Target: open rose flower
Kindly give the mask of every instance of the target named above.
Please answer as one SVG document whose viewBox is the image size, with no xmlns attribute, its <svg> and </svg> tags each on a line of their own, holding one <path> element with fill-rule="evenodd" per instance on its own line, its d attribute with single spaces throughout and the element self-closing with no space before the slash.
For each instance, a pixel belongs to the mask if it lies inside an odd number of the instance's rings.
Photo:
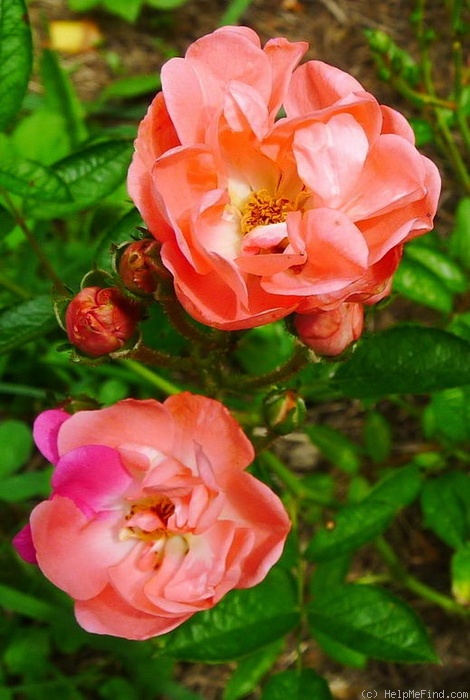
<svg viewBox="0 0 470 700">
<path fill-rule="evenodd" d="M 62 410 L 47 410 L 36 419 L 34 434 L 37 445 L 55 467 L 52 479 L 52 495 L 33 509 L 29 524 L 15 537 L 15 546 L 24 560 L 37 563 L 46 577 L 74 599 L 77 620 L 87 631 L 136 639 L 144 639 L 170 631 L 197 612 L 214 606 L 230 589 L 251 587 L 261 581 L 280 556 L 290 524 L 280 500 L 268 487 L 245 471 L 254 457 L 252 446 L 234 419 L 218 401 L 184 393 L 160 403 L 153 400 L 139 401 L 130 399 L 101 410 L 81 411 L 71 416 Z"/>
<path fill-rule="evenodd" d="M 372 303 L 389 293 L 391 278 L 400 260 L 404 242 L 431 229 L 440 190 L 440 178 L 435 165 L 416 150 L 412 129 L 402 115 L 378 102 L 351 75 L 315 59 L 297 67 L 308 45 L 276 37 L 262 48 L 257 34 L 245 27 L 224 27 L 196 41 L 182 58 L 170 59 L 162 69 L 162 86 L 140 126 L 128 180 L 129 191 L 152 234 L 162 243 L 161 258 L 174 277 L 176 295 L 189 313 L 204 324 L 227 330 L 250 328 L 285 317 L 290 313 L 337 309 L 342 303 Z M 282 107 L 286 116 L 277 119 Z"/>
</svg>

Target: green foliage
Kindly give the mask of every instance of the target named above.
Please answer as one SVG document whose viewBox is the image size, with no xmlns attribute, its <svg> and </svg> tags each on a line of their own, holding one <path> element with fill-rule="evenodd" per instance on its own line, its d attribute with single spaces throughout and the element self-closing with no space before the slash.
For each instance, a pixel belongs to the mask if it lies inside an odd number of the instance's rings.
<svg viewBox="0 0 470 700">
<path fill-rule="evenodd" d="M 285 645 L 283 639 L 279 640 L 260 649 L 247 656 L 239 661 L 236 669 L 229 679 L 225 688 L 223 696 L 223 700 L 239 700 L 255 690 L 264 676 L 268 673 L 280 655 Z"/>
<path fill-rule="evenodd" d="M 32 49 L 31 34 L 28 22 L 28 17 L 24 0 L 1 0 L 0 5 L 0 83 L 2 87 L 2 98 L 0 102 L 0 131 L 4 130 L 12 121 L 21 106 L 27 87 L 32 65 Z"/>
<path fill-rule="evenodd" d="M 450 547 L 457 549 L 463 546 L 470 536 L 470 478 L 462 472 L 450 471 L 428 481 L 423 488 L 421 503 L 424 517 L 424 525 L 428 527 Z"/>
<path fill-rule="evenodd" d="M 438 661 L 426 632 L 416 613 L 402 601 L 383 589 L 369 585 L 347 584 L 325 592 L 309 605 L 309 624 L 314 637 L 317 630 L 361 653 L 373 658 L 388 661 L 414 663 Z"/>
<path fill-rule="evenodd" d="M 287 698 L 294 700 L 301 700 L 304 698 L 311 697 L 320 700 L 332 700 L 332 696 L 328 688 L 327 682 L 311 669 L 304 669 L 298 673 L 294 671 L 285 671 L 277 674 L 271 677 L 264 688 L 261 698 L 261 700 L 284 700 Z"/>
<path fill-rule="evenodd" d="M 185 3 L 188 0 L 68 0 L 68 4 L 71 9 L 78 12 L 85 12 L 96 7 L 104 9 L 108 12 L 115 15 L 128 22 L 133 23 L 136 21 L 144 4 L 161 11 L 171 10 Z"/>
<path fill-rule="evenodd" d="M 452 334 L 439 329 L 413 326 L 397 326 L 364 339 L 352 357 L 341 365 L 334 376 L 334 385 L 346 396 L 361 398 L 378 398 L 393 394 L 421 394 L 470 383 L 470 344 Z"/>
</svg>

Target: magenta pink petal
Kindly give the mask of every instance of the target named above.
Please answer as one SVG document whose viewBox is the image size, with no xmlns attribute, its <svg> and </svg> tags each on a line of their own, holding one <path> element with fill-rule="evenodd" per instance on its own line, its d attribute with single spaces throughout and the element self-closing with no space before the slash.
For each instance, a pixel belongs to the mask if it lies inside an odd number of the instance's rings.
<svg viewBox="0 0 470 700">
<path fill-rule="evenodd" d="M 58 435 L 63 424 L 72 417 L 66 411 L 59 409 L 54 409 L 42 412 L 36 419 L 33 428 L 33 435 L 36 445 L 42 453 L 52 464 L 56 464 L 60 455 L 58 448 Z"/>
<path fill-rule="evenodd" d="M 19 555 L 26 563 L 37 564 L 36 550 L 33 543 L 30 524 L 29 523 L 15 535 L 12 541 L 14 547 Z"/>
<path fill-rule="evenodd" d="M 112 509 L 120 506 L 121 500 L 133 480 L 128 471 L 124 468 L 118 451 L 109 447 L 98 445 L 92 445 L 77 448 L 67 453 L 60 459 L 52 477 L 52 485 L 55 493 L 72 500 L 86 514 Z"/>
</svg>

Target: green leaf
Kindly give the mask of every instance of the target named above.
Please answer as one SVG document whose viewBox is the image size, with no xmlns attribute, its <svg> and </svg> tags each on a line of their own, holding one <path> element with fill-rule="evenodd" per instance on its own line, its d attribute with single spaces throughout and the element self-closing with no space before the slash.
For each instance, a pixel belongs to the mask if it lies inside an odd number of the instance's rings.
<svg viewBox="0 0 470 700">
<path fill-rule="evenodd" d="M 318 425 L 309 425 L 304 429 L 310 440 L 315 444 L 325 457 L 342 470 L 349 474 L 356 473 L 360 467 L 360 463 L 357 445 L 350 440 L 339 431 L 328 426 Z"/>
<path fill-rule="evenodd" d="M 3 237 L 7 235 L 16 225 L 15 219 L 10 212 L 6 209 L 0 204 L 0 230 Z"/>
<path fill-rule="evenodd" d="M 19 420 L 9 419 L 0 423 L 0 478 L 12 473 L 24 465 L 31 455 L 33 444 L 32 436 L 30 427 L 24 422 Z"/>
<path fill-rule="evenodd" d="M 461 472 L 453 471 L 436 477 L 427 481 L 423 489 L 421 500 L 424 526 L 430 528 L 442 540 L 452 548 L 457 549 L 464 545 L 466 541 L 470 536 L 470 478 Z"/>
<path fill-rule="evenodd" d="M 470 440 L 470 386 L 458 387 L 435 393 L 431 398 L 431 402 L 426 408 L 424 416 L 425 431 L 428 436 L 435 435 L 443 436 L 455 443 L 465 442 Z"/>
<path fill-rule="evenodd" d="M 103 92 L 102 99 L 105 100 L 112 98 L 116 98 L 131 99 L 145 95 L 150 93 L 154 94 L 160 89 L 161 85 L 160 77 L 155 73 L 150 75 L 140 75 L 118 79 L 107 85 Z"/>
<path fill-rule="evenodd" d="M 339 557 L 318 562 L 315 567 L 313 573 L 310 583 L 310 593 L 313 598 L 322 594 L 324 590 L 329 590 L 344 583 L 350 567 L 351 559 L 351 554 L 347 554 Z"/>
<path fill-rule="evenodd" d="M 0 584 L 0 598 L 2 601 L 2 606 L 6 609 L 36 620 L 44 621 L 53 620 L 58 613 L 57 607 L 38 599 L 37 597 L 21 592 L 7 585 Z"/>
<path fill-rule="evenodd" d="M 419 262 L 404 256 L 394 276 L 393 283 L 393 289 L 409 299 L 417 303 L 423 304 L 440 312 L 447 314 L 452 311 L 453 302 L 453 298 L 452 294 L 442 280 L 433 272 Z"/>
<path fill-rule="evenodd" d="M 144 0 L 102 0 L 103 6 L 110 12 L 129 22 L 134 22 L 138 16 Z"/>
<path fill-rule="evenodd" d="M 0 500 L 13 503 L 40 497 L 47 498 L 50 493 L 50 484 L 51 472 L 49 469 L 42 471 L 35 471 L 27 472 L 7 477 L 1 480 L 0 485 Z"/>
<path fill-rule="evenodd" d="M 458 336 L 470 343 L 470 312 L 463 312 L 465 313 L 455 314 L 453 317 L 446 330 L 453 334 Z"/>
<path fill-rule="evenodd" d="M 257 651 L 240 661 L 236 669 L 228 681 L 224 691 L 222 700 L 238 700 L 255 691 L 261 680 L 272 667 L 281 653 L 284 647 L 284 640 L 281 639 Z"/>
<path fill-rule="evenodd" d="M 0 316 L 0 355 L 17 347 L 22 347 L 25 343 L 45 335 L 58 326 L 54 314 L 50 295 L 45 294 L 19 304 L 4 311 Z"/>
<path fill-rule="evenodd" d="M 327 683 L 325 679 L 318 675 L 313 669 L 305 668 L 299 672 L 290 670 L 281 672 L 269 678 L 261 696 L 261 700 L 306 700 L 307 698 L 313 700 L 333 700 L 332 696 Z"/>
<path fill-rule="evenodd" d="M 332 381 L 333 386 L 339 390 L 346 396 L 358 398 L 374 398 L 396 394 L 420 394 L 470 383 L 470 344 L 458 337 L 439 329 L 409 326 L 391 328 L 361 341 L 349 361 L 344 362 L 337 371 Z"/>
<path fill-rule="evenodd" d="M 34 627 L 28 628 L 18 628 L 9 643 L 3 654 L 3 660 L 10 673 L 24 676 L 30 679 L 37 679 L 45 676 L 48 672 L 47 664 L 50 651 L 50 642 L 48 630 Z M 34 648 L 34 655 L 30 652 Z"/>
<path fill-rule="evenodd" d="M 387 419 L 381 414 L 376 411 L 370 411 L 366 416 L 364 423 L 364 445 L 366 453 L 377 464 L 384 462 L 389 457 L 392 445 L 392 437 L 390 425 Z"/>
<path fill-rule="evenodd" d="M 416 663 L 437 661 L 426 631 L 421 621 L 410 607 L 402 601 L 383 589 L 367 585 L 347 584 L 325 592 L 310 604 L 308 616 L 312 634 L 316 635 L 317 630 L 342 644 L 346 645 L 371 658 L 387 661 Z"/>
<path fill-rule="evenodd" d="M 470 603 L 470 542 L 453 553 L 451 565 L 452 593 L 459 604 L 468 606 Z"/>
<path fill-rule="evenodd" d="M 251 330 L 242 337 L 234 354 L 236 359 L 246 371 L 256 375 L 271 371 L 288 359 L 292 352 L 295 339 L 287 333 L 282 322 L 275 322 Z"/>
<path fill-rule="evenodd" d="M 327 654 L 337 662 L 350 667 L 355 668 L 364 669 L 367 664 L 368 657 L 352 648 L 345 645 L 338 641 L 333 639 L 327 634 L 317 629 L 315 632 L 315 639 L 318 644 L 323 650 Z"/>
<path fill-rule="evenodd" d="M 399 509 L 409 505 L 416 499 L 423 485 L 423 475 L 420 466 L 412 463 L 397 470 L 393 470 L 374 486 L 367 497 L 367 503 L 372 501 L 385 504 L 395 509 Z"/>
<path fill-rule="evenodd" d="M 24 0 L 0 0 L 0 84 L 1 88 L 0 97 L 0 132 L 6 128 L 20 109 L 27 87 L 32 65 L 32 49 L 31 34 L 26 6 Z"/>
<path fill-rule="evenodd" d="M 65 157 L 70 151 L 70 138 L 66 131 L 66 124 L 62 115 L 47 108 L 40 108 L 21 120 L 10 138 L 19 156 L 38 162 L 44 165 L 49 166 L 59 158 Z"/>
<path fill-rule="evenodd" d="M 468 270 L 470 269 L 470 197 L 466 197 L 461 199 L 457 207 L 455 217 L 455 225 L 449 240 L 449 252 L 454 257 Z"/>
<path fill-rule="evenodd" d="M 70 140 L 70 145 L 72 149 L 77 147 L 87 138 L 88 134 L 84 119 L 85 115 L 83 107 L 77 95 L 70 79 L 61 66 L 56 54 L 52 51 L 44 49 L 41 60 L 41 74 L 45 92 L 45 102 L 49 110 L 61 115 L 65 122 L 66 130 Z"/>
<path fill-rule="evenodd" d="M 4 159 L 0 164 L 0 187 L 21 197 L 30 198 L 44 202 L 67 202 L 71 200 L 71 195 L 67 186 L 58 174 L 52 169 L 30 160 L 15 159 L 10 161 Z"/>
<path fill-rule="evenodd" d="M 312 561 L 321 561 L 327 559 L 336 558 L 353 551 L 380 535 L 388 526 L 393 518 L 395 509 L 381 502 L 377 502 L 372 499 L 367 498 L 359 504 L 344 507 L 331 522 L 329 527 L 318 530 L 310 542 L 306 551 L 307 558 Z"/>
<path fill-rule="evenodd" d="M 98 5 L 100 2 L 100 0 L 68 0 L 68 5 L 72 11 L 80 12 L 87 11 Z"/>
<path fill-rule="evenodd" d="M 470 284 L 467 276 L 456 262 L 455 262 L 444 253 L 420 242 L 409 244 L 406 249 L 406 257 L 419 263 L 425 267 L 431 272 L 438 277 L 449 290 L 454 293 L 464 293 Z"/>
<path fill-rule="evenodd" d="M 295 589 L 289 575 L 281 569 L 273 569 L 265 580 L 259 585 L 249 589 L 232 591 L 214 608 L 197 614 L 182 626 L 165 636 L 164 654 L 172 657 L 191 661 L 220 662 L 232 660 L 243 656 L 279 639 L 292 630 L 299 622 Z"/>
<path fill-rule="evenodd" d="M 120 700 L 139 700 L 138 692 L 132 683 L 125 679 L 118 676 L 113 676 L 100 685 L 99 692 L 99 696 L 106 699 L 113 700 L 117 698 Z"/>
<path fill-rule="evenodd" d="M 83 210 L 100 202 L 120 185 L 125 179 L 129 165 L 132 152 L 132 144 L 127 141 L 108 141 L 98 143 L 74 154 L 60 161 L 54 165 L 54 170 L 57 175 L 67 185 L 73 200 L 69 203 L 61 205 L 42 205 L 31 211 L 36 218 L 43 219 L 60 217 L 72 212 Z"/>
</svg>

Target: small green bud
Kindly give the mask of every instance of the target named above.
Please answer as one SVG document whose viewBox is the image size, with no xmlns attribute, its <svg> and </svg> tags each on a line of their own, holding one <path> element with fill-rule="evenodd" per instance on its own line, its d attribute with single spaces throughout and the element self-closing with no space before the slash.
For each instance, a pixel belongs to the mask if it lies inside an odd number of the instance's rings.
<svg viewBox="0 0 470 700">
<path fill-rule="evenodd" d="M 276 390 L 266 396 L 263 403 L 263 416 L 266 424 L 269 430 L 279 435 L 285 435 L 299 429 L 304 422 L 306 410 L 304 401 L 294 391 L 290 390 L 280 391 Z"/>
</svg>

